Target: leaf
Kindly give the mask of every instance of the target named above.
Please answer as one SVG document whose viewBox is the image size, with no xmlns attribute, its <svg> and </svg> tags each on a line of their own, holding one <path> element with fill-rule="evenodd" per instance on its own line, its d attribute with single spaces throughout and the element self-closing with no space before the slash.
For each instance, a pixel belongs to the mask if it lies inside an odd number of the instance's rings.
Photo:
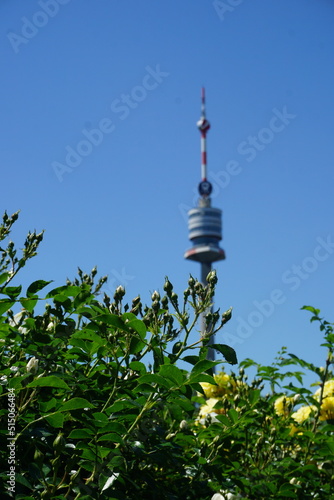
<svg viewBox="0 0 334 500">
<path fill-rule="evenodd" d="M 78 398 L 73 398 L 69 400 L 62 404 L 62 405 L 59 409 L 59 411 L 67 411 L 86 408 L 94 408 L 94 405 L 87 400 L 83 398 L 77 397 Z"/>
<path fill-rule="evenodd" d="M 198 362 L 199 358 L 198 356 L 192 355 L 188 355 L 190 356 L 185 356 L 182 360 L 190 364 L 194 365 Z"/>
<path fill-rule="evenodd" d="M 191 372 L 191 375 L 196 375 L 206 371 L 216 366 L 216 365 L 220 363 L 218 362 L 207 360 L 200 360 L 200 361 L 196 363 Z"/>
<path fill-rule="evenodd" d="M 72 430 L 68 437 L 70 439 L 90 439 L 94 434 L 92 430 L 88 429 L 76 429 Z"/>
<path fill-rule="evenodd" d="M 126 323 L 126 326 L 131 328 L 137 332 L 142 340 L 144 340 L 146 336 L 147 331 L 144 322 L 136 318 L 136 319 L 130 321 Z"/>
<path fill-rule="evenodd" d="M 40 410 L 42 413 L 46 413 L 50 411 L 52 409 L 56 407 L 57 401 L 55 398 L 53 398 L 48 401 L 39 403 Z"/>
<path fill-rule="evenodd" d="M 61 428 L 63 425 L 64 420 L 65 416 L 62 413 L 58 412 L 57 413 L 51 414 L 45 417 L 45 418 L 49 424 L 53 427 L 57 428 Z"/>
<path fill-rule="evenodd" d="M 9 310 L 15 303 L 15 301 L 8 299 L 0 299 L 0 315 Z"/>
<path fill-rule="evenodd" d="M 74 307 L 76 308 L 86 305 L 89 300 L 87 299 L 93 298 L 93 296 L 89 291 L 83 290 L 75 297 L 74 303 Z"/>
<path fill-rule="evenodd" d="M 114 314 L 101 314 L 95 318 L 96 321 L 100 321 L 105 324 L 119 328 L 125 331 L 129 330 L 120 317 Z"/>
<path fill-rule="evenodd" d="M 251 405 L 255 405 L 260 398 L 261 393 L 262 392 L 258 389 L 254 390 L 250 390 L 249 393 L 249 400 L 251 404 Z"/>
<path fill-rule="evenodd" d="M 101 491 L 103 491 L 102 492 L 110 487 L 117 479 L 119 475 L 119 473 L 113 473 L 107 480 L 103 487 Z"/>
<path fill-rule="evenodd" d="M 124 399 L 125 400 L 116 401 L 113 405 L 108 408 L 108 413 L 116 413 L 122 411 L 122 410 L 136 407 L 136 404 L 132 401 Z"/>
<path fill-rule="evenodd" d="M 317 309 L 311 306 L 305 306 L 301 307 L 301 310 L 308 310 L 308 311 L 313 313 L 315 316 L 319 316 L 320 312 L 320 309 Z"/>
<path fill-rule="evenodd" d="M 138 378 L 138 384 L 149 384 L 151 385 L 156 384 L 159 386 L 170 388 L 172 383 L 160 375 L 156 374 L 146 374 Z"/>
<path fill-rule="evenodd" d="M 205 382 L 209 383 L 213 385 L 216 385 L 216 383 L 213 377 L 210 375 L 206 373 L 198 373 L 196 374 L 190 375 L 189 380 L 188 378 L 187 384 L 198 384 L 201 382 Z M 200 385 L 200 391 L 198 392 L 203 392 L 203 388 L 202 390 Z M 198 390 L 196 387 L 195 390 Z"/>
<path fill-rule="evenodd" d="M 220 421 L 220 422 L 228 427 L 231 427 L 231 422 L 226 415 L 218 414 L 220 415 L 215 416 L 216 419 Z"/>
<path fill-rule="evenodd" d="M 185 378 L 182 372 L 179 368 L 174 365 L 162 365 L 159 371 L 159 375 L 168 379 L 180 386 L 184 383 L 185 379 Z"/>
<path fill-rule="evenodd" d="M 61 295 L 67 297 L 76 297 L 81 291 L 82 293 L 82 288 L 78 286 L 70 285 L 64 285 L 66 286 L 61 286 L 56 288 L 52 290 L 47 294 L 46 298 L 52 298 L 58 295 Z"/>
<path fill-rule="evenodd" d="M 232 408 L 228 410 L 228 415 L 231 419 L 234 422 L 232 423 L 236 423 L 238 421 L 239 417 L 239 415 L 237 411 L 233 408 Z"/>
<path fill-rule="evenodd" d="M 209 347 L 213 348 L 218 351 L 223 355 L 225 359 L 228 363 L 233 365 L 238 363 L 236 354 L 235 350 L 231 347 L 225 344 L 213 344 Z"/>
<path fill-rule="evenodd" d="M 146 345 L 143 341 L 136 337 L 132 337 L 130 341 L 129 352 L 131 354 L 135 354 L 141 351 L 145 346 Z"/>
<path fill-rule="evenodd" d="M 26 295 L 29 299 L 30 298 L 36 294 L 37 292 L 41 290 L 52 282 L 52 279 L 51 281 L 37 280 L 30 284 L 28 288 L 27 287 Z"/>
<path fill-rule="evenodd" d="M 32 312 L 38 300 L 38 297 L 34 298 L 20 298 L 20 302 L 23 307 L 29 312 Z"/>
<path fill-rule="evenodd" d="M 100 441 L 107 441 L 113 443 L 122 443 L 123 441 L 122 436 L 116 433 L 108 433 L 101 436 L 97 439 L 98 443 Z"/>
<path fill-rule="evenodd" d="M 11 299 L 16 299 L 19 294 L 21 293 L 22 288 L 21 284 L 20 286 L 10 286 L 2 288 L 2 289 L 1 293 L 4 294 L 8 295 Z"/>
<path fill-rule="evenodd" d="M 42 377 L 34 380 L 30 383 L 29 383 L 27 387 L 45 387 L 62 388 L 70 390 L 69 386 L 60 378 L 56 376 L 52 375 L 50 376 Z"/>
<path fill-rule="evenodd" d="M 2 273 L 0 276 L 0 285 L 5 282 L 7 281 L 10 276 L 10 273 L 8 272 L 4 272 L 6 273 Z"/>
<path fill-rule="evenodd" d="M 129 367 L 131 370 L 139 372 L 142 376 L 143 375 L 146 373 L 146 367 L 144 363 L 137 361 L 132 361 L 129 365 Z"/>
</svg>

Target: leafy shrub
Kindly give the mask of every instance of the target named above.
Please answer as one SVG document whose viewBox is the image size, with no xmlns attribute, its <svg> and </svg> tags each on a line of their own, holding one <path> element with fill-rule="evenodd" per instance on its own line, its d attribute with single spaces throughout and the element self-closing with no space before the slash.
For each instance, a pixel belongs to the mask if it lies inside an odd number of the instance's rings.
<svg viewBox="0 0 334 500">
<path fill-rule="evenodd" d="M 210 339 L 231 317 L 231 310 L 209 312 L 217 280 L 215 273 L 210 273 L 206 288 L 191 276 L 182 298 L 176 294 L 170 281 L 166 278 L 163 297 L 155 290 L 150 306 L 144 306 L 139 296 L 126 305 L 123 287 L 116 288 L 113 298 L 100 294 L 106 278 L 96 279 L 97 269 L 86 275 L 79 269 L 78 278 L 41 296 L 41 291 L 51 283 L 43 280 L 34 281 L 25 291 L 13 284 L 19 271 L 36 253 L 43 236 L 34 232 L 28 234 L 20 256 L 11 241 L 0 252 L 0 361 L 1 473 L 0 498 L 33 499 L 205 499 L 221 500 L 237 498 L 260 499 L 276 498 L 321 499 L 334 498 L 333 430 L 334 384 L 332 371 L 333 326 L 319 317 L 320 311 L 311 307 L 306 307 L 312 314 L 311 321 L 318 321 L 328 355 L 324 368 L 319 368 L 283 350 L 272 365 L 262 366 L 248 359 L 240 363 L 238 373 L 221 371 L 214 375 L 214 368 L 226 363 L 237 364 L 235 350 L 223 344 L 210 345 L 220 359 L 214 362 L 207 359 Z M 311 370 L 319 377 L 318 391 L 304 388 L 301 369 Z M 190 340 L 202 312 L 206 314 L 206 337 L 194 342 Z M 5 214 L 0 230 L 0 241 L 7 238 L 18 214 L 9 217 Z M 249 366 L 256 367 L 257 373 L 252 382 L 248 382 L 246 371 Z"/>
</svg>

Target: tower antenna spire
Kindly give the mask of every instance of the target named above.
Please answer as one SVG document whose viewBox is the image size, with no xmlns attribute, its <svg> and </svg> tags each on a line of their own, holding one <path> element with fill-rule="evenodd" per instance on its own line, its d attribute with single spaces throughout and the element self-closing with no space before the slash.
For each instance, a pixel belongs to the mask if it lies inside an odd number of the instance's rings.
<svg viewBox="0 0 334 500">
<path fill-rule="evenodd" d="M 199 121 L 197 122 L 197 126 L 201 134 L 201 175 L 202 181 L 207 181 L 207 162 L 206 139 L 206 135 L 210 127 L 210 122 L 206 119 L 205 96 L 205 89 L 206 88 L 202 87 L 201 96 L 201 116 Z"/>
</svg>

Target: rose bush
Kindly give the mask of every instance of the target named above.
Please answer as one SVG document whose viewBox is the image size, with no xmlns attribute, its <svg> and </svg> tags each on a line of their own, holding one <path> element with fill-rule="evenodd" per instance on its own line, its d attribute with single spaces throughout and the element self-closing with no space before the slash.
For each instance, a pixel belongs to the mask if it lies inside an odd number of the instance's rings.
<svg viewBox="0 0 334 500">
<path fill-rule="evenodd" d="M 164 294 L 154 291 L 150 305 L 145 306 L 138 295 L 127 305 L 124 288 L 118 286 L 112 298 L 100 293 L 106 278 L 96 279 L 97 269 L 86 275 L 79 269 L 78 278 L 52 290 L 50 281 L 38 279 L 25 289 L 17 284 L 19 271 L 36 253 L 44 234 L 29 233 L 20 254 L 8 239 L 12 226 L 19 214 L 5 215 L 0 230 L 0 241 L 4 241 L 0 262 L 0 338 L 1 498 L 32 499 L 181 499 L 190 500 L 246 498 L 259 500 L 271 498 L 326 499 L 334 498 L 333 485 L 333 418 L 334 382 L 332 370 L 333 336 L 332 325 L 320 317 L 320 310 L 306 307 L 312 314 L 311 321 L 317 321 L 324 336 L 323 347 L 328 350 L 325 367 L 319 368 L 283 350 L 272 365 L 262 366 L 249 359 L 242 361 L 236 371 L 225 369 L 237 363 L 235 351 L 225 344 L 209 345 L 216 351 L 217 361 L 207 360 L 210 336 L 221 329 L 231 317 L 231 309 L 225 312 L 213 311 L 207 315 L 205 339 L 190 340 L 200 317 L 211 306 L 217 280 L 215 273 L 210 273 L 206 288 L 191 276 L 183 295 L 177 294 L 167 277 L 163 286 Z M 316 391 L 303 386 L 303 373 L 309 369 L 318 377 L 319 385 Z M 247 377 L 247 367 L 255 367 L 257 372 L 251 383 Z"/>
</svg>

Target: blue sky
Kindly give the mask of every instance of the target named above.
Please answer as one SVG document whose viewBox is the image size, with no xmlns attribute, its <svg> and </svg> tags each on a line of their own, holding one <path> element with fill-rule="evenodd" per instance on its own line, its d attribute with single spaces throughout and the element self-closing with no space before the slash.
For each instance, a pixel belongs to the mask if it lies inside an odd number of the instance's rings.
<svg viewBox="0 0 334 500">
<path fill-rule="evenodd" d="M 28 284 L 36 279 L 54 279 L 57 286 L 76 275 L 77 265 L 87 272 L 97 265 L 101 275 L 109 274 L 109 294 L 120 284 L 126 287 L 128 301 L 139 293 L 148 302 L 151 292 L 162 288 L 166 274 L 181 294 L 190 274 L 199 277 L 199 265 L 182 259 L 189 245 L 185 212 L 197 203 L 196 187 L 200 179 L 200 136 L 195 124 L 200 115 L 200 88 L 206 86 L 207 116 L 211 124 L 207 142 L 209 179 L 214 187 L 212 205 L 223 210 L 223 247 L 228 258 L 216 266 L 219 278 L 216 303 L 222 311 L 233 305 L 233 318 L 216 340 L 234 345 L 240 360 L 250 357 L 262 363 L 270 363 L 281 346 L 321 366 L 326 360 L 317 326 L 309 323 L 309 314 L 299 310 L 305 304 L 319 307 L 328 321 L 333 321 L 333 283 L 334 261 L 333 197 L 334 7 L 332 0 L 278 0 L 175 1 L 57 0 L 2 0 L 0 5 L 1 117 L 0 125 L 2 182 L 1 210 L 22 211 L 12 237 L 20 246 L 28 229 L 46 230 L 38 257 L 21 273 L 21 280 Z"/>
</svg>

